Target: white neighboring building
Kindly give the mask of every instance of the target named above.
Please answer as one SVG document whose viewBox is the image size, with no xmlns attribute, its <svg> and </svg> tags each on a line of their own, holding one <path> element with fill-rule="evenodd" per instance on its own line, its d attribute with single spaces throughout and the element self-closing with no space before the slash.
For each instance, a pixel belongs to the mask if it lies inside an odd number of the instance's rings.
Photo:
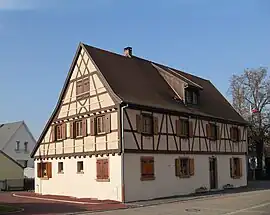
<svg viewBox="0 0 270 215">
<path fill-rule="evenodd" d="M 35 192 L 42 194 L 63 195 L 84 198 L 110 199 L 125 202 L 151 199 L 193 193 L 199 190 L 214 190 L 226 187 L 239 187 L 247 185 L 246 159 L 247 149 L 247 124 L 210 81 L 152 62 L 133 56 L 130 48 L 126 48 L 124 56 L 86 45 L 80 43 L 56 106 L 42 133 L 32 154 L 35 159 Z"/>
<path fill-rule="evenodd" d="M 36 141 L 24 121 L 20 121 L 16 122 L 0 124 L 0 150 L 2 151 L 25 168 L 27 167 L 29 168 L 33 168 L 34 166 L 34 161 L 32 157 L 30 155 L 36 143 Z"/>
</svg>

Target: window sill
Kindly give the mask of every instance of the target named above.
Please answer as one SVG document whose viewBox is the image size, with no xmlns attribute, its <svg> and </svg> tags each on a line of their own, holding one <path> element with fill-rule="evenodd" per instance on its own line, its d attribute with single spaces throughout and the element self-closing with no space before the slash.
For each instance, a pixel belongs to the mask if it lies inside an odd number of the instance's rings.
<svg viewBox="0 0 270 215">
<path fill-rule="evenodd" d="M 144 181 L 148 181 L 155 180 L 155 179 L 154 175 L 153 177 L 141 177 L 141 179 L 139 180 Z"/>
<path fill-rule="evenodd" d="M 64 172 L 58 172 L 58 174 L 64 174 Z"/>
<path fill-rule="evenodd" d="M 240 176 L 234 176 L 231 178 L 236 179 L 240 179 L 242 177 Z"/>
<path fill-rule="evenodd" d="M 101 133 L 97 133 L 96 136 L 103 136 L 107 134 L 106 132 L 99 132 Z"/>
<path fill-rule="evenodd" d="M 83 170 L 82 172 L 77 172 L 77 174 L 84 174 Z"/>
<path fill-rule="evenodd" d="M 179 137 L 183 139 L 188 139 L 190 137 L 187 135 L 180 134 Z"/>
<path fill-rule="evenodd" d="M 96 179 L 97 182 L 110 182 L 110 179 Z"/>
<path fill-rule="evenodd" d="M 40 180 L 49 180 L 49 178 L 47 177 L 41 177 Z"/>
<path fill-rule="evenodd" d="M 182 176 L 178 176 L 176 177 L 183 178 L 191 178 L 191 176 L 189 175 L 184 175 Z"/>
<path fill-rule="evenodd" d="M 143 133 L 142 131 L 141 135 L 148 137 L 154 136 L 154 134 L 150 133 Z"/>
</svg>

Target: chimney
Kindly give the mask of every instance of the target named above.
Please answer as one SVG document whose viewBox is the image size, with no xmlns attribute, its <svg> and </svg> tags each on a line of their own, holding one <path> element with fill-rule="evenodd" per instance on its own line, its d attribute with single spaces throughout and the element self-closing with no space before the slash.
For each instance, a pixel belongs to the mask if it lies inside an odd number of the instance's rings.
<svg viewBox="0 0 270 215">
<path fill-rule="evenodd" d="M 124 48 L 124 54 L 126 57 L 130 57 L 131 59 L 132 55 L 132 47 L 128 47 Z"/>
</svg>

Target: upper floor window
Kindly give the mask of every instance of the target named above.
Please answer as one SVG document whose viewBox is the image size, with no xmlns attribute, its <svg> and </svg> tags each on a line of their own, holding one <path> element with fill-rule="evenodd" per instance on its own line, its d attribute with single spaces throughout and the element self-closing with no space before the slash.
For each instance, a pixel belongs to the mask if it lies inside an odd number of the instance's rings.
<svg viewBox="0 0 270 215">
<path fill-rule="evenodd" d="M 197 105 L 198 103 L 198 92 L 197 92 L 193 90 L 186 89 L 185 92 L 185 99 L 187 104 L 192 104 Z"/>
<path fill-rule="evenodd" d="M 137 132 L 146 135 L 154 135 L 158 134 L 159 130 L 158 117 L 155 117 L 150 114 L 146 113 L 144 113 L 136 115 L 136 122 Z"/>
<path fill-rule="evenodd" d="M 232 141 L 239 141 L 240 139 L 240 129 L 236 127 L 231 127 L 230 130 L 230 136 Z"/>
<path fill-rule="evenodd" d="M 89 78 L 85 78 L 85 79 L 78 80 L 76 83 L 76 95 L 77 99 L 84 98 L 89 94 L 90 88 L 89 82 Z"/>
<path fill-rule="evenodd" d="M 96 123 L 97 128 L 96 126 L 97 134 L 100 134 L 105 132 L 105 116 L 100 116 L 96 118 L 96 122 L 97 124 Z"/>
<path fill-rule="evenodd" d="M 95 117 L 91 117 L 90 120 L 90 135 L 103 135 L 111 132 L 111 116 L 109 112 L 108 114 L 104 115 L 100 115 Z"/>
<path fill-rule="evenodd" d="M 59 124 L 53 125 L 52 130 L 52 141 L 54 141 L 66 139 L 66 125 L 64 122 L 63 124 Z"/>
<path fill-rule="evenodd" d="M 214 124 L 210 123 L 206 125 L 206 130 L 207 138 L 214 140 L 215 140 L 217 139 L 219 134 L 218 133 L 218 126 Z"/>
<path fill-rule="evenodd" d="M 153 130 L 153 120 L 152 116 L 145 115 L 142 119 L 143 121 L 142 133 L 148 134 L 152 134 Z"/>
<path fill-rule="evenodd" d="M 20 141 L 16 141 L 16 146 L 15 150 L 18 151 L 20 150 Z"/>
<path fill-rule="evenodd" d="M 27 152 L 28 150 L 28 142 L 24 142 L 24 151 Z"/>
</svg>

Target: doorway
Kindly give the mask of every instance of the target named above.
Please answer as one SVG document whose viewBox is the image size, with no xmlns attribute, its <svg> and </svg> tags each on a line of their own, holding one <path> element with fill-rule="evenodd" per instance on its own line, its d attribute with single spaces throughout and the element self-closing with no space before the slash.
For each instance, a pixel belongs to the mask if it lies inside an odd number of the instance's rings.
<svg viewBox="0 0 270 215">
<path fill-rule="evenodd" d="M 217 171 L 217 158 L 213 157 L 209 158 L 209 165 L 210 181 L 210 189 L 217 189 L 218 187 Z"/>
</svg>

